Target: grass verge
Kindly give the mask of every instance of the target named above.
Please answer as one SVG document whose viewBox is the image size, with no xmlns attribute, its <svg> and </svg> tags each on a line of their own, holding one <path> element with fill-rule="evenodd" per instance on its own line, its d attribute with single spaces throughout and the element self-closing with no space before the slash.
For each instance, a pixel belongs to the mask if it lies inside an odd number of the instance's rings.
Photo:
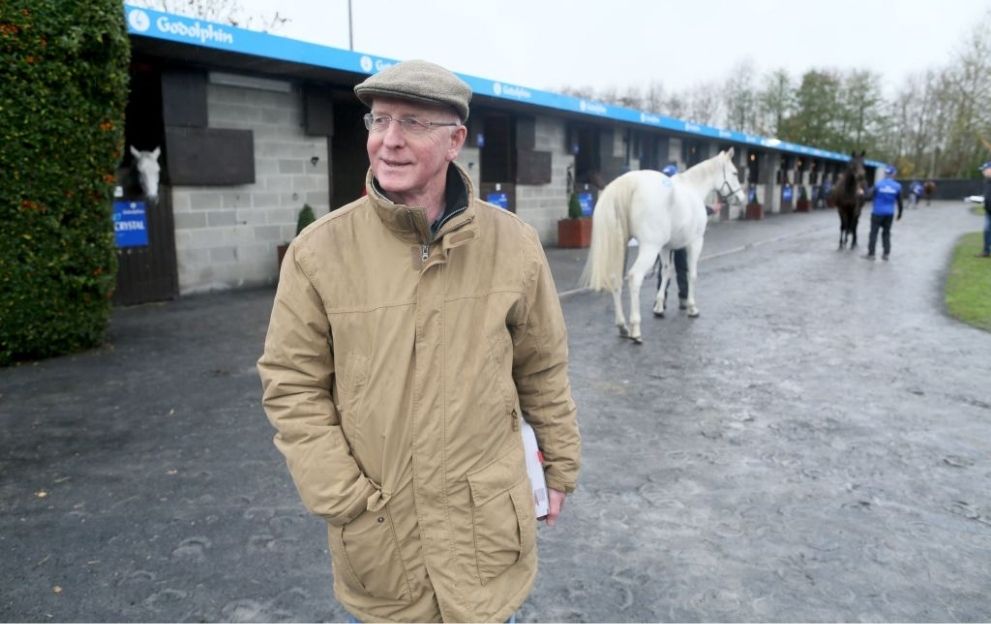
<svg viewBox="0 0 991 624">
<path fill-rule="evenodd" d="M 977 328 L 991 332 L 991 258 L 976 257 L 981 251 L 983 240 L 983 232 L 974 232 L 965 235 L 959 240 L 955 248 L 945 288 L 945 300 L 948 312 L 954 317 Z"/>
</svg>

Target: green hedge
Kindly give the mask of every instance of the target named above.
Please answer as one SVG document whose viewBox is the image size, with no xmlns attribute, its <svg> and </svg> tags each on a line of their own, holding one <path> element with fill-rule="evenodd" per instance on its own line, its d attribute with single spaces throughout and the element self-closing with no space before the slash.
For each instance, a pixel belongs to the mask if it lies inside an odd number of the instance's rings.
<svg viewBox="0 0 991 624">
<path fill-rule="evenodd" d="M 1 0 L 0 5 L 0 366 L 18 360 L 45 357 L 89 348 L 102 342 L 110 311 L 110 298 L 115 284 L 116 260 L 110 210 L 115 168 L 122 151 L 129 57 L 130 53 L 121 0 L 89 0 L 85 2 L 46 0 Z"/>
</svg>

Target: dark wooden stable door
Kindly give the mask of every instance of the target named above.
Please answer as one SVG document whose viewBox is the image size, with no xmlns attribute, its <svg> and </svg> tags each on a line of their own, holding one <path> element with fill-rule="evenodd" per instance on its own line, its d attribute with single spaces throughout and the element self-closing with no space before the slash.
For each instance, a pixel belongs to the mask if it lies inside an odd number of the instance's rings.
<svg viewBox="0 0 991 624">
<path fill-rule="evenodd" d="M 148 246 L 117 248 L 118 263 L 117 284 L 112 300 L 115 305 L 131 305 L 149 302 L 176 299 L 178 291 L 174 222 L 171 201 L 171 189 L 163 185 L 159 190 L 158 204 L 146 202 L 146 223 L 148 239 Z M 139 201 L 143 198 L 133 198 Z"/>
</svg>

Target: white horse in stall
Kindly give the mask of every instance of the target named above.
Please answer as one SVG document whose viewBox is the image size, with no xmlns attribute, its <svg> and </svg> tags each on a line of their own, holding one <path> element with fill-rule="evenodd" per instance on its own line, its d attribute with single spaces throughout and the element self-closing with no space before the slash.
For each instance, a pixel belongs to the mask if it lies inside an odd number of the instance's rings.
<svg viewBox="0 0 991 624">
<path fill-rule="evenodd" d="M 152 202 L 156 202 L 158 197 L 158 192 L 160 173 L 160 167 L 158 160 L 160 153 L 160 146 L 151 151 L 141 151 L 137 149 L 132 145 L 130 151 L 134 158 L 134 163 L 133 167 L 137 172 L 141 188 L 144 195 Z"/>
<path fill-rule="evenodd" d="M 660 253 L 662 278 L 653 309 L 656 316 L 664 315 L 664 292 L 671 275 L 670 251 L 682 248 L 687 250 L 689 290 L 686 303 L 687 313 L 691 318 L 700 315 L 695 301 L 698 262 L 708 219 L 703 198 L 714 190 L 723 201 L 733 200 L 741 204 L 746 200 L 732 158 L 732 148 L 670 178 L 659 172 L 649 170 L 631 171 L 614 180 L 602 191 L 594 210 L 591 248 L 581 280 L 583 285 L 595 290 L 608 290 L 612 293 L 615 309 L 615 322 L 621 335 L 641 344 L 640 290 L 644 279 Z M 623 273 L 627 242 L 635 237 L 639 245 L 638 256 L 627 274 L 630 291 L 630 323 L 628 327 L 622 308 Z"/>
</svg>

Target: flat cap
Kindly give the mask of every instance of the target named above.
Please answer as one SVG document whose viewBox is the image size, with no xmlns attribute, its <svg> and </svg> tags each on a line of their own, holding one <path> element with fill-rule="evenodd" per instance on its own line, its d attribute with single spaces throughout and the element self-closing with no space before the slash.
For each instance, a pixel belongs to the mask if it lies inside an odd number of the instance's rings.
<svg viewBox="0 0 991 624">
<path fill-rule="evenodd" d="M 984 163 L 979 167 L 979 171 L 983 171 L 987 169 L 991 168 L 991 161 L 988 161 Z"/>
<path fill-rule="evenodd" d="M 435 105 L 445 105 L 454 109 L 459 115 L 463 123 L 467 119 L 472 92 L 470 87 L 451 72 L 440 66 L 423 60 L 407 60 L 391 66 L 371 76 L 354 88 L 354 92 L 360 101 L 371 108 L 374 97 L 384 97 L 408 100 Z"/>
</svg>

